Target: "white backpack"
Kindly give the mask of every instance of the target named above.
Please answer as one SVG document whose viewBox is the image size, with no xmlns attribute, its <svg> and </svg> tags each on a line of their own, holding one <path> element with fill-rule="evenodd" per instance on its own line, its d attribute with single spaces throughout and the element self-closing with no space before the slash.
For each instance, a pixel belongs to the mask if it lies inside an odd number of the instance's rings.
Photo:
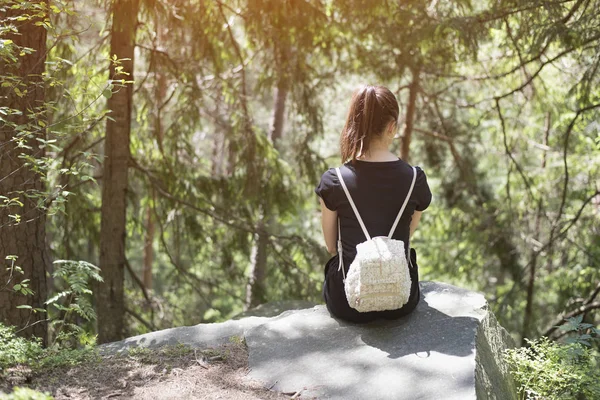
<svg viewBox="0 0 600 400">
<path fill-rule="evenodd" d="M 343 179 L 339 168 L 335 168 L 337 175 L 367 240 L 356 246 L 357 254 L 350 266 L 346 277 L 343 265 L 340 219 L 338 215 L 338 241 L 339 269 L 343 271 L 345 291 L 349 306 L 361 312 L 392 310 L 398 309 L 408 302 L 411 288 L 411 280 L 404 242 L 391 238 L 409 200 L 413 190 L 416 178 L 416 170 L 413 166 L 413 178 L 406 198 L 396 218 L 388 236 L 379 236 L 371 238 L 361 218 Z"/>
</svg>

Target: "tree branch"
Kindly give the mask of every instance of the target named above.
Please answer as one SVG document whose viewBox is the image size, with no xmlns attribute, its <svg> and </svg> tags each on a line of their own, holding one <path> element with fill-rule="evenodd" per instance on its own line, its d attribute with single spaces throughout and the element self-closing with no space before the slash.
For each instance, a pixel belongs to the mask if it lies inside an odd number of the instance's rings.
<svg viewBox="0 0 600 400">
<path fill-rule="evenodd" d="M 127 258 L 125 260 L 125 264 L 128 271 L 130 275 L 140 288 L 148 304 L 152 304 L 146 288 L 135 272 L 133 270 Z"/>
<path fill-rule="evenodd" d="M 565 134 L 565 138 L 563 148 L 563 161 L 565 178 L 563 188 L 561 202 L 558 213 L 556 219 L 556 225 L 561 217 L 566 201 L 567 189 L 568 187 L 569 177 L 567 159 L 568 146 L 570 137 L 570 135 L 577 120 L 580 115 L 587 111 L 600 107 L 600 102 L 583 108 L 578 110 L 573 118 L 570 123 Z"/>
<path fill-rule="evenodd" d="M 495 104 L 496 108 L 501 124 L 502 131 L 503 137 L 503 142 L 506 154 L 507 154 L 517 169 L 522 179 L 526 186 L 528 193 L 535 202 L 535 197 L 533 194 L 530 183 L 525 174 L 519 163 L 517 162 L 509 148 L 508 144 L 504 117 L 501 110 L 499 100 L 500 102 L 500 98 L 496 97 L 495 100 Z M 511 184 L 508 181 L 507 184 Z"/>
<path fill-rule="evenodd" d="M 156 331 L 159 329 L 151 322 L 149 322 L 143 319 L 143 317 L 132 310 L 125 306 L 125 311 L 141 323 L 148 328 L 150 332 Z"/>
</svg>

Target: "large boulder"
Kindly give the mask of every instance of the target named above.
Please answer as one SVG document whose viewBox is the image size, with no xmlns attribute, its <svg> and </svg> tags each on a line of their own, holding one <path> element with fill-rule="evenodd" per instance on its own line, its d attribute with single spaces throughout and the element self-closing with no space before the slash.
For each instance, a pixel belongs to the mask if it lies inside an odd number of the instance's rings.
<svg viewBox="0 0 600 400">
<path fill-rule="evenodd" d="M 284 312 L 284 311 L 295 310 L 310 308 L 316 305 L 315 303 L 303 300 L 282 300 L 280 301 L 275 301 L 263 304 L 236 315 L 231 319 L 240 319 L 252 316 L 261 317 L 272 317 L 277 316 Z"/>
<path fill-rule="evenodd" d="M 481 294 L 438 282 L 421 282 L 421 301 L 413 313 L 399 320 L 374 322 L 366 325 L 355 325 L 333 319 L 322 304 L 308 309 L 286 311 L 275 317 L 249 317 L 217 324 L 202 324 L 192 327 L 175 328 L 130 338 L 124 341 L 104 345 L 105 350 L 116 351 L 134 345 L 154 346 L 178 342 L 202 347 L 216 346 L 229 340 L 229 336 L 244 336 L 248 347 L 250 372 L 249 378 L 261 381 L 267 386 L 283 392 L 301 392 L 303 397 L 314 397 L 326 399 L 516 399 L 516 390 L 503 357 L 504 349 L 513 345 L 510 336 L 498 323 Z"/>
<path fill-rule="evenodd" d="M 132 347 L 141 347 L 156 348 L 168 345 L 185 344 L 193 347 L 204 348 L 218 347 L 229 342 L 233 338 L 243 338 L 245 332 L 251 328 L 267 322 L 270 318 L 252 316 L 238 320 L 230 320 L 222 323 L 200 324 L 193 326 L 176 327 L 139 335 L 115 342 L 106 343 L 99 346 L 99 350 L 101 354 L 106 355 L 120 353 Z"/>
<path fill-rule="evenodd" d="M 286 311 L 304 309 L 314 307 L 315 303 L 299 300 L 286 300 L 273 302 L 261 305 L 236 316 L 231 320 L 220 323 L 214 323 L 200 324 L 193 326 L 176 327 L 134 336 L 120 341 L 99 345 L 100 353 L 105 355 L 119 353 L 131 347 L 141 347 L 156 348 L 167 345 L 183 344 L 200 348 L 217 347 L 227 343 L 233 338 L 242 338 L 249 329 L 268 321 L 270 317 L 277 316 Z"/>
<path fill-rule="evenodd" d="M 250 377 L 264 382 L 278 391 L 291 392 L 302 390 L 303 395 L 329 399 L 496 399 L 516 399 L 516 392 L 502 355 L 504 349 L 512 345 L 512 340 L 504 329 L 500 327 L 482 295 L 450 285 L 432 282 L 421 282 L 422 299 L 415 311 L 403 319 L 359 325 L 344 323 L 331 318 L 324 306 L 299 311 L 287 312 L 247 331 L 245 335 L 249 351 Z"/>
</svg>

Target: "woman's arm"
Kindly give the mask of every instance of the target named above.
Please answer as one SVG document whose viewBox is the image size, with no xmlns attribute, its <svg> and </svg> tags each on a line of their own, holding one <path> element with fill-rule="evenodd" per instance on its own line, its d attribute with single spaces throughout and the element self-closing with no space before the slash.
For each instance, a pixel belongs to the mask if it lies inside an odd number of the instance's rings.
<svg viewBox="0 0 600 400">
<path fill-rule="evenodd" d="M 418 225 L 422 215 L 422 211 L 417 211 L 415 210 L 412 216 L 412 217 L 410 225 L 410 236 L 411 238 Z"/>
<path fill-rule="evenodd" d="M 333 255 L 337 253 L 337 211 L 332 211 L 326 207 L 321 197 L 319 197 L 320 202 L 321 206 L 322 216 L 322 228 L 326 246 L 329 253 Z"/>
</svg>

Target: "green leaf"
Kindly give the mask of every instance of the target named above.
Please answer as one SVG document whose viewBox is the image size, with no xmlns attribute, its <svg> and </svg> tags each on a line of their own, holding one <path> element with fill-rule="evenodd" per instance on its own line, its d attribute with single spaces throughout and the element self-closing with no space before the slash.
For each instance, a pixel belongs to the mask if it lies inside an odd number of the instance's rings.
<svg viewBox="0 0 600 400">
<path fill-rule="evenodd" d="M 60 292 L 46 301 L 45 304 L 50 304 L 54 303 L 61 298 L 62 298 L 70 294 L 72 292 L 68 291 L 63 291 L 61 292 Z"/>
</svg>

